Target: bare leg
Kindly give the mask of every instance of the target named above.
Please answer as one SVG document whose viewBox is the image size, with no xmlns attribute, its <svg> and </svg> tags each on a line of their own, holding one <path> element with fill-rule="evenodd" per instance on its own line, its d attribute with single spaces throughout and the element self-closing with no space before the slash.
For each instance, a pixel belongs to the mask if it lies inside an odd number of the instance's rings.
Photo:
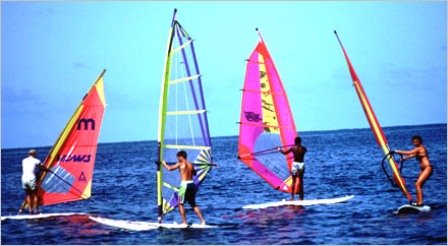
<svg viewBox="0 0 448 246">
<path fill-rule="evenodd" d="M 179 211 L 181 216 L 182 222 L 183 224 L 187 224 L 186 218 L 185 209 L 183 204 L 179 204 Z"/>
<path fill-rule="evenodd" d="M 33 191 L 32 195 L 33 207 L 33 212 L 36 213 L 37 213 L 38 209 L 38 200 L 37 196 L 36 191 Z"/>
<path fill-rule="evenodd" d="M 427 167 L 422 171 L 421 172 L 418 179 L 415 184 L 417 193 L 417 205 L 422 205 L 423 203 L 423 196 L 422 187 L 431 174 L 432 172 L 432 167 L 430 166 L 428 167 Z"/>
<path fill-rule="evenodd" d="M 26 204 L 28 204 L 28 208 L 30 215 L 32 212 L 32 201 L 31 197 L 29 193 L 27 193 L 26 198 Z"/>
<path fill-rule="evenodd" d="M 205 225 L 206 223 L 202 215 L 201 211 L 198 206 L 194 206 L 193 209 L 194 211 L 197 215 L 201 222 L 201 225 Z"/>
<path fill-rule="evenodd" d="M 303 170 L 299 170 L 299 176 L 298 174 L 299 182 L 299 188 L 300 200 L 303 200 L 304 198 L 303 180 Z"/>
<path fill-rule="evenodd" d="M 289 200 L 293 201 L 294 199 L 295 187 L 296 181 L 296 177 L 298 176 L 294 175 L 292 176 L 292 180 L 291 195 L 291 199 Z"/>
</svg>

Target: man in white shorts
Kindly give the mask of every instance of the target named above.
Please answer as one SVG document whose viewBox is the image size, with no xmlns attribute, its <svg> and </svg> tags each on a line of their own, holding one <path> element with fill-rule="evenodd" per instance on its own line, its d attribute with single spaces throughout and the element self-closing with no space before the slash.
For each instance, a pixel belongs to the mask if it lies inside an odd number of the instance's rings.
<svg viewBox="0 0 448 246">
<path fill-rule="evenodd" d="M 307 150 L 306 147 L 301 145 L 301 139 L 300 137 L 296 137 L 294 141 L 295 145 L 289 149 L 285 150 L 282 148 L 278 148 L 278 149 L 281 153 L 285 155 L 291 153 L 292 151 L 294 158 L 294 160 L 291 169 L 292 182 L 291 201 L 294 200 L 295 187 L 296 185 L 296 180 L 299 179 L 299 190 L 300 200 L 304 200 L 303 178 L 304 173 L 305 169 L 304 158 L 305 155 Z"/>
<path fill-rule="evenodd" d="M 36 168 L 41 165 L 41 161 L 36 158 L 37 152 L 34 148 L 28 151 L 28 157 L 22 160 L 22 175 L 21 179 L 22 183 L 22 187 L 26 194 L 26 203 L 28 206 L 30 214 L 37 213 L 38 205 L 37 193 L 36 178 L 35 172 Z"/>
</svg>

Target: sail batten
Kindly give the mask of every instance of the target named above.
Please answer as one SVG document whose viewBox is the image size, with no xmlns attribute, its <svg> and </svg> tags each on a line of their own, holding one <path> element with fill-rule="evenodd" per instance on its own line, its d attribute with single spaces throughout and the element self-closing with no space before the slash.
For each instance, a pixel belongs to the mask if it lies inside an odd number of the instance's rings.
<svg viewBox="0 0 448 246">
<path fill-rule="evenodd" d="M 206 112 L 206 110 L 185 110 L 181 111 L 174 111 L 166 112 L 167 115 L 180 115 L 193 114 L 191 115 L 201 114 Z"/>
<path fill-rule="evenodd" d="M 201 75 L 199 73 L 198 75 L 194 75 L 192 76 L 186 77 L 175 79 L 170 81 L 170 84 L 175 84 L 185 82 L 187 82 L 198 79 Z"/>
<path fill-rule="evenodd" d="M 167 172 L 160 163 L 163 159 L 168 163 L 177 163 L 176 153 L 181 150 L 186 151 L 190 162 L 195 164 L 196 175 L 194 179 L 195 184 L 199 187 L 213 166 L 212 149 L 208 127 L 207 114 L 202 86 L 202 81 L 194 49 L 194 42 L 176 18 L 174 13 L 170 31 L 162 82 L 159 114 L 158 147 L 159 151 L 157 169 L 157 199 L 159 210 L 159 222 L 161 222 L 164 216 L 178 206 L 178 190 L 180 179 L 179 172 Z"/>
<path fill-rule="evenodd" d="M 356 93 L 360 102 L 377 143 L 380 148 L 385 155 L 389 155 L 390 149 L 387 139 L 382 128 L 381 127 L 372 107 L 356 72 L 341 41 L 335 30 L 334 32 L 342 50 L 353 82 Z M 389 156 L 388 163 L 392 171 L 395 183 L 396 183 L 406 198 L 410 201 L 412 201 L 412 197 L 407 189 L 406 184 L 404 179 L 401 175 L 399 170 L 398 165 L 394 159 Z"/>
<path fill-rule="evenodd" d="M 205 146 L 189 145 L 170 145 L 166 144 L 168 145 L 164 145 L 165 148 L 176 149 L 180 150 L 183 149 L 200 150 L 209 150 L 212 148 L 209 146 Z"/>
<path fill-rule="evenodd" d="M 297 134 L 288 100 L 279 75 L 273 61 L 262 38 L 258 43 L 247 61 L 246 68 L 246 73 L 242 93 L 243 91 L 240 119 L 240 125 L 238 145 L 238 158 L 269 184 L 273 188 L 285 192 L 291 192 L 290 171 L 292 163 L 292 154 L 283 155 L 276 151 L 277 147 L 282 146 L 291 146 Z M 294 191 L 299 192 L 299 188 Z"/>
<path fill-rule="evenodd" d="M 174 54 L 177 53 L 186 47 L 191 44 L 192 40 L 190 40 L 188 41 L 182 45 L 175 49 L 174 49 L 172 53 Z"/>
</svg>

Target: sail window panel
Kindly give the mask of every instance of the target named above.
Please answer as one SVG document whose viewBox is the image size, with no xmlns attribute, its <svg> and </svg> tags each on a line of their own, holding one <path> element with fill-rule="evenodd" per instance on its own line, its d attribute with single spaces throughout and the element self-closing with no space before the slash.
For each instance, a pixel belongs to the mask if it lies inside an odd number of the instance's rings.
<svg viewBox="0 0 448 246">
<path fill-rule="evenodd" d="M 205 133 L 205 129 L 201 127 L 201 122 L 205 121 L 204 115 L 170 115 L 166 117 L 165 138 L 165 144 L 178 145 L 184 145 L 205 146 L 206 144 L 205 138 L 207 137 Z"/>
<path fill-rule="evenodd" d="M 197 80 L 193 80 L 191 83 L 189 82 L 174 84 L 170 85 L 168 94 L 169 100 L 167 107 L 167 112 L 178 111 L 206 110 L 202 103 L 201 94 L 199 88 Z"/>
<path fill-rule="evenodd" d="M 187 159 L 191 162 L 198 156 L 201 150 L 194 149 L 190 149 L 178 148 L 180 149 L 172 148 L 164 148 L 164 159 L 169 163 L 177 163 L 177 158 L 176 153 L 177 155 L 178 151 L 183 150 L 187 152 Z"/>
</svg>

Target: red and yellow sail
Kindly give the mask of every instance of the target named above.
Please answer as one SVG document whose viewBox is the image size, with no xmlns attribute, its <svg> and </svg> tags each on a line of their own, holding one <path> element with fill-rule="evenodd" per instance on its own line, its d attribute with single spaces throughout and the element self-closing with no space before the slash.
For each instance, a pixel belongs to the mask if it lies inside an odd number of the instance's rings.
<svg viewBox="0 0 448 246">
<path fill-rule="evenodd" d="M 45 160 L 44 166 L 51 171 L 42 173 L 38 180 L 38 196 L 40 205 L 48 205 L 90 198 L 91 192 L 93 173 L 99 135 L 101 127 L 104 111 L 106 107 L 103 76 L 106 70 L 104 70 L 84 97 L 72 116 Z"/>
<path fill-rule="evenodd" d="M 368 121 L 372 131 L 381 150 L 383 151 L 384 155 L 388 155 L 390 151 L 390 148 L 386 137 L 381 127 L 370 103 L 359 79 L 343 46 L 335 30 L 335 34 L 338 40 L 341 47 L 349 69 L 350 74 L 352 78 L 355 89 Z M 398 165 L 392 157 L 388 157 L 388 162 L 392 170 L 393 174 L 394 181 L 409 201 L 412 201 L 412 197 L 408 191 L 406 187 L 405 181 L 401 175 L 399 170 Z"/>
</svg>

